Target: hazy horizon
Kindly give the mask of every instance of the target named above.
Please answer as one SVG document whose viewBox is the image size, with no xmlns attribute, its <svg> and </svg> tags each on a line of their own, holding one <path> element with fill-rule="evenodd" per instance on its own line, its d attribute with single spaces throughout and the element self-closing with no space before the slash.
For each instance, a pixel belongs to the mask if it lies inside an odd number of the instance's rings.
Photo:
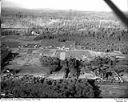
<svg viewBox="0 0 128 102">
<path fill-rule="evenodd" d="M 49 0 L 45 1 L 41 0 L 24 0 L 26 1 L 22 0 L 23 1 L 19 0 L 3 0 L 1 6 L 2 4 L 2 8 L 19 8 L 37 10 L 45 9 L 50 10 L 68 10 L 83 11 L 95 11 L 106 12 L 110 12 L 112 11 L 104 1 L 105 0 L 98 0 L 98 2 L 95 1 L 97 0 L 88 0 L 90 1 L 84 0 L 74 0 L 76 1 L 70 0 L 71 1 L 65 0 Z M 126 12 L 128 11 L 127 8 L 127 4 L 128 0 L 112 0 L 122 11 L 126 11 Z M 122 1 L 124 2 L 121 2 Z"/>
</svg>

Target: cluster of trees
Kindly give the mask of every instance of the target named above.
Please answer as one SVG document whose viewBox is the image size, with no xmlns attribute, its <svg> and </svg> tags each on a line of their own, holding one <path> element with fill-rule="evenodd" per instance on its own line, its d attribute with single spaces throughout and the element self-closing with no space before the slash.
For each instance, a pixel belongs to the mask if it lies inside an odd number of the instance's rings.
<svg viewBox="0 0 128 102">
<path fill-rule="evenodd" d="M 75 80 L 74 79 L 64 80 L 54 80 L 46 79 L 35 77 L 24 76 L 23 78 L 16 80 L 8 79 L 10 80 L 5 80 L 1 82 L 1 92 L 4 92 L 5 94 L 5 96 L 0 96 L 2 97 L 23 98 L 49 98 L 47 97 L 53 98 L 57 97 L 58 98 L 67 98 L 71 97 L 75 98 L 80 97 L 82 98 L 97 97 L 95 94 L 95 90 L 94 92 L 93 87 L 87 80 L 83 79 L 79 79 Z"/>
<path fill-rule="evenodd" d="M 90 69 L 94 72 L 95 72 L 96 75 L 101 77 L 101 78 L 106 80 L 110 82 L 116 82 L 118 81 L 114 79 L 117 77 L 118 77 L 121 72 L 123 72 L 127 73 L 128 71 L 127 59 L 126 61 L 124 60 L 122 61 L 126 63 L 119 62 L 121 61 L 114 57 L 112 58 L 114 59 L 112 59 L 108 57 L 101 57 L 103 58 L 99 57 L 96 57 L 92 62 L 91 60 L 89 67 L 90 65 Z"/>
<path fill-rule="evenodd" d="M 93 61 L 89 62 L 84 61 L 75 59 L 76 58 L 70 58 L 63 60 L 57 59 L 59 58 L 46 57 L 42 57 L 41 60 L 42 65 L 50 66 L 49 71 L 48 69 L 49 73 L 61 71 L 59 72 L 65 72 L 65 78 L 73 78 L 77 79 L 78 78 L 80 74 L 89 73 L 91 72 L 89 71 L 93 71 L 95 74 L 103 79 L 111 81 L 111 80 L 115 80 L 114 77 L 115 73 L 114 72 L 118 73 L 123 72 L 128 72 L 127 65 L 127 64 L 119 66 L 118 62 L 119 63 L 120 63 L 118 59 L 114 57 L 113 58 L 112 60 L 111 58 L 106 56 L 107 57 L 96 57 Z"/>
<path fill-rule="evenodd" d="M 43 66 L 46 65 L 44 66 L 49 66 L 49 73 L 60 71 L 61 72 L 65 72 L 65 78 L 76 78 L 76 79 L 78 78 L 80 74 L 89 73 L 91 72 L 89 71 L 93 71 L 97 76 L 99 76 L 104 79 L 108 79 L 109 77 L 113 77 L 113 71 L 116 71 L 118 69 L 114 66 L 116 66 L 119 61 L 115 58 L 111 59 L 110 57 L 97 57 L 92 61 L 89 62 L 75 59 L 76 58 L 70 58 L 63 60 L 57 59 L 59 58 L 46 57 L 42 57 L 40 60 Z M 116 68 L 116 70 L 114 69 Z"/>
<path fill-rule="evenodd" d="M 65 74 L 66 79 L 67 77 L 70 78 L 74 78 L 72 77 L 77 78 L 78 78 L 79 74 L 80 74 L 80 70 L 79 65 L 80 67 L 80 61 L 74 58 L 64 59 L 66 60 L 60 60 L 59 58 L 53 57 L 48 57 L 44 56 L 40 58 L 40 62 L 42 63 L 42 67 L 43 66 L 49 67 L 49 72 L 47 73 L 57 72 L 55 71 L 60 71 L 65 72 L 66 76 Z"/>
<path fill-rule="evenodd" d="M 48 72 L 48 73 L 57 72 L 65 72 L 65 78 L 73 78 L 77 79 L 78 78 L 80 74 L 89 73 L 91 72 L 89 71 L 92 71 L 98 76 L 102 78 L 107 80 L 108 79 L 109 81 L 110 77 L 113 81 L 114 79 L 114 72 L 118 73 L 123 72 L 128 72 L 127 65 L 118 66 L 119 60 L 116 58 L 114 56 L 112 60 L 110 57 L 104 56 L 106 57 L 97 57 L 93 60 L 89 62 L 75 59 L 76 58 L 70 58 L 63 60 L 57 59 L 59 58 L 46 57 L 42 57 L 40 60 L 43 66 L 44 66 L 44 65 L 49 67 Z"/>
<path fill-rule="evenodd" d="M 111 72 L 114 62 L 109 58 L 107 57 L 100 58 L 102 57 L 96 57 L 91 63 L 91 67 L 92 65 L 91 70 L 94 71 L 97 76 L 102 76 L 100 77 L 105 78 L 107 73 L 107 72 Z"/>
</svg>

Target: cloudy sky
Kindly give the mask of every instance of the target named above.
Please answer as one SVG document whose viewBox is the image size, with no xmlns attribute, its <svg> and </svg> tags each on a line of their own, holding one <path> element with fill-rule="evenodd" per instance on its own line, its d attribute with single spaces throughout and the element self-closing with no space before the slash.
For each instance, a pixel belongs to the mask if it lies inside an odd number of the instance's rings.
<svg viewBox="0 0 128 102">
<path fill-rule="evenodd" d="M 18 7 L 30 9 L 52 9 L 67 10 L 71 9 L 75 10 L 90 11 L 111 11 L 111 10 L 104 1 L 105 0 L 2 0 L 2 7 Z M 128 0 L 111 0 L 123 11 L 128 11 Z"/>
</svg>

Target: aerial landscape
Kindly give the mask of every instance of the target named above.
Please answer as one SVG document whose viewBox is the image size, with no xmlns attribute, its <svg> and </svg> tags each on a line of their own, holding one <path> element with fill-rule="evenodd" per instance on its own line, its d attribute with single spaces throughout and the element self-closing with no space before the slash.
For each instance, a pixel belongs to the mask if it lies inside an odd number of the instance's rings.
<svg viewBox="0 0 128 102">
<path fill-rule="evenodd" d="M 88 11 L 66 10 L 60 10 L 42 9 L 34 10 L 22 8 L 14 8 L 3 7 L 1 10 L 1 61 L 1 77 L 0 81 L 1 85 L 1 92 L 0 96 L 3 98 L 128 98 L 128 32 L 128 28 L 122 24 L 122 22 L 111 12 L 98 12 Z"/>
</svg>

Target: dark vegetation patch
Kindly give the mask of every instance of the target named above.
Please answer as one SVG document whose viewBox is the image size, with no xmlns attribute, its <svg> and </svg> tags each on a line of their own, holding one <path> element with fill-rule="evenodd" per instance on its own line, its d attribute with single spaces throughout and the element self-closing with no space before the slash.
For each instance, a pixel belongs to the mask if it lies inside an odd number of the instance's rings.
<svg viewBox="0 0 128 102">
<path fill-rule="evenodd" d="M 88 80 L 89 84 L 93 86 L 94 94 L 95 98 L 100 98 L 101 96 L 101 92 L 100 88 L 97 84 L 95 80 Z"/>
<path fill-rule="evenodd" d="M 64 59 L 66 60 L 60 60 L 59 58 L 53 57 L 48 57 L 44 56 L 40 58 L 40 59 L 42 66 L 46 66 L 49 67 L 49 73 L 61 71 L 59 72 L 65 72 L 66 73 L 65 78 L 74 78 L 72 77 L 78 78 L 80 74 L 80 70 L 79 65 L 80 67 L 80 61 L 74 58 Z"/>
<path fill-rule="evenodd" d="M 5 93 L 5 96 L 1 96 L 3 97 L 8 97 L 23 98 L 27 97 L 32 98 L 40 98 L 55 97 L 59 98 L 80 97 L 87 98 L 91 97 L 95 97 L 94 94 L 93 86 L 90 85 L 87 81 L 88 80 L 82 79 L 71 79 L 65 80 L 67 79 L 59 80 L 55 80 L 45 79 L 29 76 L 24 76 L 24 77 L 18 80 L 8 79 L 10 80 L 5 80 L 1 82 L 1 92 Z"/>
<path fill-rule="evenodd" d="M 1 69 L 3 70 L 5 66 L 9 64 L 9 61 L 13 60 L 18 54 L 19 53 L 12 53 L 10 49 L 4 44 L 2 44 L 1 47 Z"/>
<path fill-rule="evenodd" d="M 60 59 L 55 57 L 48 57 L 44 56 L 40 58 L 40 63 L 41 61 L 42 67 L 43 65 L 45 69 L 45 66 L 49 68 L 47 68 L 47 73 L 52 74 L 52 72 L 59 71 L 61 67 L 60 66 Z"/>
<path fill-rule="evenodd" d="M 93 71 L 96 75 L 97 76 L 98 76 L 104 79 L 109 80 L 114 77 L 114 73 L 112 72 L 115 72 L 119 74 L 121 72 L 128 72 L 128 68 L 127 70 L 128 65 L 125 62 L 124 64 L 119 61 L 121 60 L 119 60 L 115 57 L 114 56 L 112 60 L 110 57 L 97 57 L 93 60 L 89 62 L 75 59 L 76 58 L 70 58 L 63 60 L 61 60 L 55 57 L 48 57 L 44 56 L 46 57 L 41 57 L 40 62 L 41 60 L 42 66 L 46 66 L 49 67 L 49 73 L 61 71 L 59 72 L 65 72 L 66 74 L 65 73 L 65 78 L 78 78 L 80 74 L 89 73 L 91 72 L 89 71 Z"/>
</svg>

